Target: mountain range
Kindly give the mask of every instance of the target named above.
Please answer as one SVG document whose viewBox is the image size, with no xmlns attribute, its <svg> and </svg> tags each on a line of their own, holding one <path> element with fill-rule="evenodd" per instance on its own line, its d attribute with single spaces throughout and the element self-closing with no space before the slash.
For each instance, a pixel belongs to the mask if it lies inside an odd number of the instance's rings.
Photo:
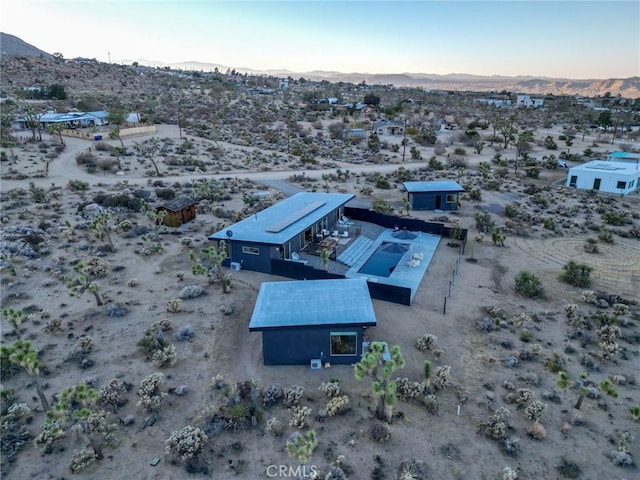
<svg viewBox="0 0 640 480">
<path fill-rule="evenodd" d="M 554 78 L 539 76 L 485 76 L 456 73 L 446 75 L 408 72 L 395 74 L 345 72 L 315 70 L 307 72 L 296 72 L 285 69 L 258 70 L 246 67 L 235 67 L 236 71 L 244 74 L 299 78 L 316 81 L 359 83 L 364 82 L 370 85 L 393 85 L 397 87 L 416 87 L 435 90 L 476 91 L 506 91 L 539 95 L 579 95 L 589 97 L 602 96 L 607 93 L 627 98 L 640 98 L 640 77 L 599 79 L 580 79 Z M 232 68 L 221 64 L 194 61 L 170 63 L 143 59 L 129 60 L 117 61 L 123 65 L 136 62 L 141 65 L 163 68 L 208 72 L 217 70 L 223 73 Z M 52 55 L 37 48 L 12 35 L 0 32 L 0 50 L 2 56 L 24 56 L 52 58 Z"/>
</svg>

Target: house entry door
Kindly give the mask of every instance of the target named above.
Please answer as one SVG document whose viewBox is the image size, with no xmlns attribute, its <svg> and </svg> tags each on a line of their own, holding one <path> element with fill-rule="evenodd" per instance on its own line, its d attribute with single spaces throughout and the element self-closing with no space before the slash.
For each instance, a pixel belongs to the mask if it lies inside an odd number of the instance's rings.
<svg viewBox="0 0 640 480">
<path fill-rule="evenodd" d="M 442 196 L 440 195 L 436 195 L 435 200 L 435 209 L 437 209 L 437 210 L 441 209 L 441 204 Z"/>
<path fill-rule="evenodd" d="M 601 183 L 601 179 L 597 178 L 595 179 L 594 180 L 593 189 L 595 190 L 599 190 L 600 188 Z"/>
</svg>

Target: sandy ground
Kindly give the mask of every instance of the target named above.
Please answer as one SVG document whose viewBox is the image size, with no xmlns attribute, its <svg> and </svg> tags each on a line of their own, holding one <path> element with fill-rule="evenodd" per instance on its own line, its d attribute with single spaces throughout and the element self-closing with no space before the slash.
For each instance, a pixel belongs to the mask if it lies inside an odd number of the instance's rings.
<svg viewBox="0 0 640 480">
<path fill-rule="evenodd" d="M 638 469 L 615 465 L 609 457 L 619 446 L 619 432 L 628 432 L 636 438 L 627 449 L 632 458 L 638 458 L 640 431 L 628 408 L 638 404 L 639 307 L 633 304 L 619 317 L 621 352 L 607 363 L 584 363 L 598 350 L 597 325 L 575 337 L 564 307 L 574 303 L 587 319 L 613 310 L 582 301 L 581 290 L 557 279 L 568 259 L 594 266 L 592 289 L 618 294 L 631 301 L 640 298 L 640 241 L 615 235 L 614 244 L 600 243 L 597 255 L 583 250 L 587 238 L 598 235 L 583 226 L 603 204 L 556 186 L 544 193 L 560 205 L 585 207 L 568 218 L 564 234 L 547 231 L 536 221 L 525 222 L 527 235 L 508 235 L 504 248 L 493 245 L 490 238 L 469 243 L 464 257 L 442 240 L 411 307 L 374 300 L 378 326 L 367 331 L 368 338 L 400 345 L 407 365 L 395 374 L 421 382 L 423 360 L 430 359 L 435 367 L 451 366 L 451 380 L 445 388 L 432 389 L 440 409 L 431 414 L 421 401 L 397 403 L 388 441 L 381 443 L 371 440 L 370 380 L 356 381 L 349 366 L 312 371 L 305 367 L 263 367 L 261 359 L 261 338 L 247 328 L 260 283 L 278 279 L 247 270 L 235 273 L 230 294 L 192 274 L 185 238 L 193 238 L 193 248 L 199 248 L 221 220 L 208 211 L 174 233 L 161 234 L 162 254 L 145 256 L 135 253 L 141 238 L 123 233 L 113 234 L 117 251 L 100 258 L 109 263 L 107 275 L 98 281 L 107 305 L 99 308 L 90 292 L 72 298 L 56 270 L 71 273 L 74 262 L 88 257 L 104 245 L 87 230 L 65 228 L 65 220 L 75 227 L 83 221 L 75 209 L 88 195 L 59 189 L 58 208 L 8 198 L 10 190 L 34 185 L 63 187 L 70 179 L 88 181 L 94 191 L 119 184 L 148 186 L 150 180 L 132 171 L 122 176 L 89 174 L 75 166 L 75 154 L 85 150 L 88 143 L 68 138 L 66 151 L 51 163 L 48 178 L 2 181 L 4 234 L 14 225 L 54 224 L 45 235 L 48 253 L 32 259 L 15 256 L 2 272 L 2 307 L 27 311 L 19 334 L 40 349 L 41 383 L 50 401 L 65 388 L 85 382 L 98 389 L 115 378 L 132 385 L 113 419 L 117 424 L 113 446 L 104 448 L 104 456 L 76 476 L 90 479 L 269 478 L 269 465 L 296 465 L 284 450 L 287 437 L 297 429 L 289 426 L 290 411 L 281 404 L 259 410 L 257 424 L 211 433 L 204 450 L 187 475 L 184 462 L 165 452 L 165 439 L 187 424 L 204 428 L 212 413 L 225 405 L 224 390 L 213 388 L 212 377 L 221 373 L 228 388 L 248 379 L 262 389 L 272 384 L 304 386 L 300 403 L 313 409 L 306 424 L 317 432 L 319 442 L 309 462 L 324 472 L 338 464 L 350 479 L 380 478 L 501 479 L 506 466 L 517 472 L 520 479 L 564 478 L 558 466 L 575 463 L 583 479 L 631 479 Z M 55 441 L 51 454 L 41 454 L 30 439 L 12 461 L 2 465 L 4 478 L 67 479 L 72 452 L 87 445 L 86 435 L 72 432 L 68 421 L 66 436 Z M 562 177 L 562 172 L 544 172 L 538 180 L 509 176 L 500 192 L 483 190 L 479 203 L 464 199 L 460 210 L 448 217 L 476 234 L 474 214 L 488 208 L 498 226 L 508 223 L 498 212 L 517 197 L 526 208 L 532 208 L 522 189 L 532 183 L 544 188 Z M 176 347 L 176 365 L 158 369 L 136 345 L 151 325 L 165 318 L 172 323 L 164 338 Z M 1 382 L 32 409 L 27 426 L 32 438 L 39 434 L 44 418 L 31 377 L 21 371 Z M 524 416 L 524 404 L 509 403 L 507 393 L 525 387 L 548 406 L 539 419 L 546 430 L 546 438 L 536 439 L 527 433 L 533 423 Z M 162 391 L 168 393 L 154 419 L 136 406 L 141 379 L 156 371 L 164 372 Z M 518 456 L 506 455 L 498 442 L 484 434 L 484 426 L 497 408 L 503 406 L 511 410 L 506 436 L 520 447 Z M 317 416 L 329 400 L 317 387 L 331 378 L 339 378 L 342 392 L 350 397 L 349 410 L 335 417 Z M 514 277 L 523 269 L 540 276 L 548 296 L 543 300 L 532 300 L 514 295 Z M 557 387 L 557 375 L 544 367 L 554 352 L 562 356 L 564 368 L 576 385 L 565 389 Z M 185 285 L 204 285 L 204 295 L 184 301 L 179 312 L 169 313 L 167 307 Z M 640 202 L 637 196 L 628 198 L 607 197 L 614 206 L 628 212 L 631 225 L 637 225 Z M 400 164 L 340 166 L 357 174 L 394 172 Z M 292 172 L 243 172 L 237 174 L 254 181 L 280 182 Z M 72 354 L 80 337 L 88 335 L 94 340 L 84 365 Z M 426 332 L 437 336 L 438 355 L 416 349 L 416 341 Z M 578 409 L 573 406 L 580 393 L 579 382 L 598 391 Z M 16 331 L 2 316 L 2 345 L 15 342 Z M 401 192 L 398 188 L 358 199 L 368 201 L 378 195 L 400 205 Z M 357 192 L 361 185 L 355 176 L 345 184 L 330 184 L 330 188 Z M 598 384 L 612 378 L 619 396 L 607 395 Z M 168 184 L 203 176 L 184 173 L 161 180 Z M 110 317 L 106 311 L 117 304 L 127 307 L 126 316 Z M 280 436 L 267 429 L 266 420 L 276 418 L 283 427 Z M 188 325 L 194 337 L 180 342 L 173 334 Z M 60 317 L 62 330 L 47 334 L 45 324 Z M 478 328 L 485 317 L 503 324 L 488 331 Z M 400 477 L 404 460 L 413 460 L 412 476 Z M 175 128 L 161 125 L 158 136 L 176 138 Z M 235 195 L 224 208 L 240 210 L 243 197 Z M 491 158 L 489 153 L 469 159 L 471 166 Z M 335 171 L 334 167 L 307 172 L 311 177 Z M 410 212 L 418 218 L 432 219 L 434 212 Z M 553 203 L 544 213 L 561 221 Z M 15 168 L 29 170 L 26 154 Z M 142 226 L 150 223 L 139 215 L 131 219 Z M 220 309 L 234 304 L 233 314 L 224 315 Z M 505 366 L 510 357 L 521 359 L 514 367 Z M 135 419 L 131 425 L 120 424 L 130 414 Z M 206 177 L 225 178 L 235 174 L 227 172 Z M 184 384 L 189 388 L 185 395 L 176 394 Z M 443 314 L 451 279 L 455 280 Z M 153 467 L 150 463 L 155 456 L 161 461 Z M 425 165 L 406 163 L 405 168 Z"/>
</svg>

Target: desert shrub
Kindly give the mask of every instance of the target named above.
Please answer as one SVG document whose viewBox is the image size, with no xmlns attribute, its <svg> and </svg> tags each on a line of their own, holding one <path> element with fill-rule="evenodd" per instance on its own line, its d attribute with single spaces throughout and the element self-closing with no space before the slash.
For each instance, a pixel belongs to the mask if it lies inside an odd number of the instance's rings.
<svg viewBox="0 0 640 480">
<path fill-rule="evenodd" d="M 441 156 L 445 154 L 446 153 L 446 149 L 445 147 L 441 145 L 437 145 L 434 150 L 434 153 Z"/>
<path fill-rule="evenodd" d="M 96 142 L 94 145 L 95 150 L 98 151 L 109 151 L 111 150 L 111 146 L 105 142 Z"/>
<path fill-rule="evenodd" d="M 517 204 L 510 203 L 505 206 L 504 212 L 503 210 L 503 215 L 508 218 L 512 218 L 512 219 L 517 217 L 519 213 L 519 209 Z"/>
<path fill-rule="evenodd" d="M 487 233 L 493 228 L 495 224 L 491 218 L 491 214 L 487 211 L 483 211 L 485 212 L 475 214 L 474 218 L 476 222 L 476 227 L 480 232 Z"/>
<path fill-rule="evenodd" d="M 386 177 L 382 176 L 378 176 L 375 180 L 375 184 L 376 188 L 383 189 L 390 189 L 391 185 L 389 181 Z"/>
<path fill-rule="evenodd" d="M 604 243 L 610 244 L 614 244 L 614 240 L 612 232 L 604 230 L 606 231 L 604 231 L 598 235 L 598 239 Z"/>
<path fill-rule="evenodd" d="M 158 410 L 162 401 L 167 395 L 167 393 L 161 392 L 160 387 L 164 377 L 162 373 L 156 372 L 144 378 L 141 382 L 138 392 L 140 399 L 136 406 L 144 409 L 145 411 L 150 412 Z"/>
<path fill-rule="evenodd" d="M 372 210 L 376 212 L 388 215 L 392 215 L 395 209 L 386 199 L 382 198 L 373 200 L 372 205 Z"/>
<path fill-rule="evenodd" d="M 625 225 L 627 216 L 625 212 L 607 212 L 601 215 L 604 222 L 610 225 L 619 226 Z"/>
<path fill-rule="evenodd" d="M 67 184 L 67 188 L 72 191 L 85 191 L 89 189 L 89 183 L 80 180 L 70 179 Z"/>
<path fill-rule="evenodd" d="M 463 157 L 459 155 L 453 155 L 447 159 L 448 164 L 452 167 L 466 168 L 467 166 L 467 160 Z"/>
<path fill-rule="evenodd" d="M 263 405 L 267 407 L 271 406 L 275 404 L 282 398 L 284 394 L 284 390 L 282 386 L 278 384 L 270 384 L 267 388 L 263 393 Z"/>
<path fill-rule="evenodd" d="M 158 349 L 153 353 L 152 357 L 152 361 L 155 366 L 159 368 L 162 368 L 175 365 L 177 359 L 176 356 L 175 345 L 168 345 L 168 346 Z"/>
<path fill-rule="evenodd" d="M 98 456 L 92 448 L 84 448 L 79 450 L 74 450 L 70 464 L 70 469 L 72 473 L 78 473 L 89 466 L 95 461 L 97 460 Z"/>
<path fill-rule="evenodd" d="M 104 171 L 108 171 L 114 168 L 119 166 L 119 162 L 115 159 L 109 158 L 98 158 L 95 162 L 95 166 L 99 169 Z"/>
<path fill-rule="evenodd" d="M 96 157 L 91 153 L 89 152 L 81 152 L 76 155 L 75 159 L 77 164 L 83 166 L 81 165 L 95 164 Z"/>
<path fill-rule="evenodd" d="M 598 253 L 599 251 L 598 243 L 597 239 L 592 238 L 588 238 L 583 246 L 585 252 L 590 253 Z"/>
<path fill-rule="evenodd" d="M 199 428 L 190 426 L 186 426 L 180 430 L 172 432 L 169 438 L 165 442 L 166 453 L 178 455 L 183 461 L 196 456 L 201 453 L 208 439 L 207 435 Z"/>
<path fill-rule="evenodd" d="M 174 334 L 175 339 L 179 341 L 183 341 L 190 340 L 195 336 L 195 334 L 191 325 L 187 325 L 180 327 Z"/>
<path fill-rule="evenodd" d="M 542 440 L 547 437 L 546 436 L 546 430 L 544 426 L 537 421 L 534 421 L 534 422 L 531 426 L 527 432 L 531 437 L 537 440 Z"/>
<path fill-rule="evenodd" d="M 112 195 L 108 195 L 104 193 L 99 193 L 94 196 L 92 200 L 95 203 L 106 208 L 115 208 L 120 207 L 125 208 L 134 212 L 140 212 L 142 208 L 141 198 L 124 193 Z"/>
<path fill-rule="evenodd" d="M 425 393 L 426 389 L 426 385 L 421 382 L 412 381 L 405 377 L 400 377 L 396 379 L 396 394 L 399 400 L 406 402 L 420 400 Z"/>
<path fill-rule="evenodd" d="M 436 346 L 436 344 L 438 337 L 434 335 L 426 333 L 416 341 L 416 348 L 422 351 L 426 351 L 433 350 Z"/>
<path fill-rule="evenodd" d="M 375 419 L 371 424 L 370 429 L 370 436 L 373 441 L 380 443 L 387 441 L 390 437 L 390 432 L 388 426 L 384 423 Z"/>
<path fill-rule="evenodd" d="M 563 272 L 560 277 L 561 280 L 573 286 L 584 288 L 589 287 L 591 283 L 590 275 L 593 270 L 593 268 L 587 265 L 570 260 L 568 263 L 563 266 Z"/>
<path fill-rule="evenodd" d="M 540 277 L 532 273 L 522 269 L 515 277 L 515 290 L 517 294 L 529 298 L 545 298 L 545 292 Z"/>
<path fill-rule="evenodd" d="M 539 176 L 540 170 L 539 168 L 534 166 L 535 167 L 529 167 L 525 169 L 526 173 L 526 176 L 530 178 L 538 178 Z"/>
<path fill-rule="evenodd" d="M 429 168 L 433 169 L 434 170 L 442 170 L 445 168 L 444 167 L 443 163 L 438 160 L 435 156 L 433 156 L 429 159 L 428 164 Z"/>
<path fill-rule="evenodd" d="M 469 191 L 469 196 L 470 200 L 475 201 L 480 201 L 482 200 L 482 196 L 480 188 L 476 188 Z"/>
<path fill-rule="evenodd" d="M 165 200 L 172 200 L 176 197 L 176 193 L 174 189 L 168 188 L 158 188 L 160 189 L 156 189 L 155 193 L 158 198 Z"/>
<path fill-rule="evenodd" d="M 556 225 L 554 219 L 550 217 L 546 217 L 545 219 L 544 217 L 543 224 L 544 228 L 548 230 L 552 230 L 552 231 L 556 229 Z"/>
</svg>

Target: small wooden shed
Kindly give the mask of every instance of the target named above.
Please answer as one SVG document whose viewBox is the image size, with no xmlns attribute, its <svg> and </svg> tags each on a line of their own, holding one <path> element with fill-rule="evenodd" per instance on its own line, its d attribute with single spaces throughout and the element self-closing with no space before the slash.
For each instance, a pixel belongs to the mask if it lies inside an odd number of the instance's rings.
<svg viewBox="0 0 640 480">
<path fill-rule="evenodd" d="M 181 225 L 190 221 L 196 217 L 196 202 L 192 199 L 188 197 L 180 197 L 180 198 L 169 201 L 157 208 L 157 211 L 167 211 L 162 221 L 163 226 L 178 227 Z"/>
</svg>

